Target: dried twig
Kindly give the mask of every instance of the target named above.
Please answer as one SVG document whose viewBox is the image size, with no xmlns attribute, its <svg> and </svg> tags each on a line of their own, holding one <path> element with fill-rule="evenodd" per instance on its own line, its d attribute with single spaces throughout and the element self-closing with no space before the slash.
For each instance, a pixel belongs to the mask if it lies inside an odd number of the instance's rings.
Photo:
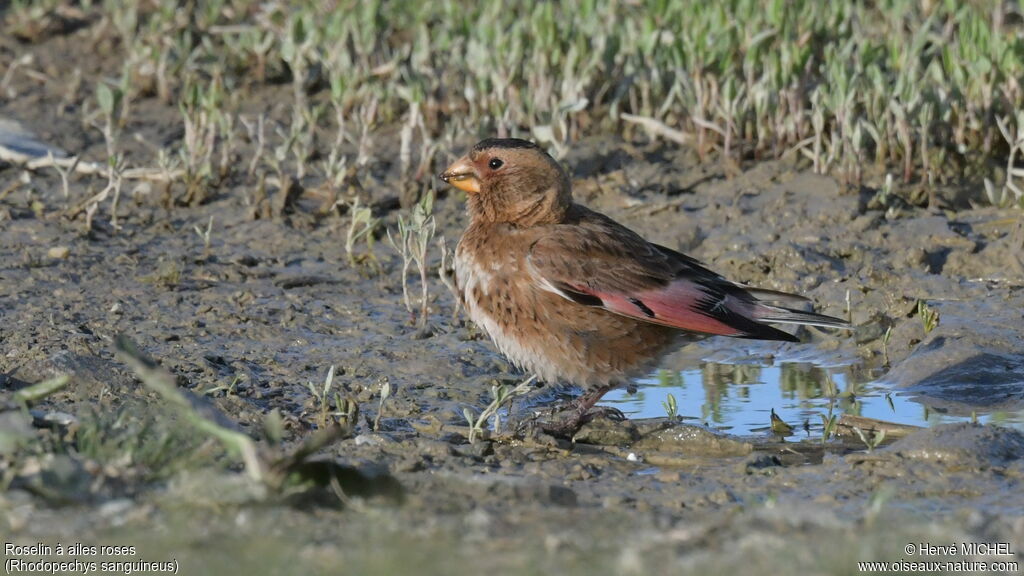
<svg viewBox="0 0 1024 576">
<path fill-rule="evenodd" d="M 691 136 L 679 130 L 670 127 L 655 118 L 635 115 L 627 113 L 621 113 L 621 118 L 631 123 L 637 124 L 644 128 L 656 136 L 659 136 L 679 144 L 686 144 L 690 142 Z"/>
</svg>

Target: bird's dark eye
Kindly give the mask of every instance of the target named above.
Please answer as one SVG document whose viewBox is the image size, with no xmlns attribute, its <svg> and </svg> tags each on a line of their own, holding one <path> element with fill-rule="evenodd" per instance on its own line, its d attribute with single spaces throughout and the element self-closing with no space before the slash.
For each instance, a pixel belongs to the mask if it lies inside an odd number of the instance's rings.
<svg viewBox="0 0 1024 576">
<path fill-rule="evenodd" d="M 493 158 L 489 161 L 488 165 L 490 169 L 495 170 L 499 169 L 503 165 L 503 161 L 498 158 Z"/>
</svg>

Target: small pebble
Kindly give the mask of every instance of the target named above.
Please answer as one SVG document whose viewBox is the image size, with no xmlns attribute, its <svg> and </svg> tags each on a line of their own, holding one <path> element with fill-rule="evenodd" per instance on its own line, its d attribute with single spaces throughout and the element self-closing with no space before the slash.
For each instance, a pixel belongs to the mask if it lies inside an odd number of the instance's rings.
<svg viewBox="0 0 1024 576">
<path fill-rule="evenodd" d="M 67 259 L 70 253 L 70 248 L 66 246 L 56 246 L 50 248 L 47 253 L 49 258 L 58 259 Z"/>
</svg>

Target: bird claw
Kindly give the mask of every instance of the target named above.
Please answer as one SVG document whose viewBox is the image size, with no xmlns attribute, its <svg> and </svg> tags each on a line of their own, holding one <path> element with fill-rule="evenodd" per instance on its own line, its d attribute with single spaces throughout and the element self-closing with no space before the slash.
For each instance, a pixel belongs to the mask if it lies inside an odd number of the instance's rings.
<svg viewBox="0 0 1024 576">
<path fill-rule="evenodd" d="M 566 417 L 558 420 L 534 422 L 542 431 L 556 437 L 572 438 L 582 426 L 596 418 L 605 418 L 619 422 L 627 420 L 626 416 L 617 408 L 605 406 L 593 406 L 607 392 L 606 388 L 585 394 L 574 401 L 564 410 L 553 412 L 552 416 L 559 413 L 568 412 Z"/>
<path fill-rule="evenodd" d="M 552 436 L 571 439 L 586 424 L 598 418 L 605 418 L 617 422 L 626 421 L 627 417 L 617 408 L 600 406 L 592 408 L 584 413 L 573 409 L 568 416 L 560 420 L 548 421 L 535 421 L 534 424 L 538 426 L 540 430 Z"/>
<path fill-rule="evenodd" d="M 626 421 L 628 418 L 622 411 L 617 408 L 608 406 L 595 406 L 588 411 L 585 415 L 584 423 L 588 422 L 596 418 L 601 417 L 618 422 Z"/>
</svg>

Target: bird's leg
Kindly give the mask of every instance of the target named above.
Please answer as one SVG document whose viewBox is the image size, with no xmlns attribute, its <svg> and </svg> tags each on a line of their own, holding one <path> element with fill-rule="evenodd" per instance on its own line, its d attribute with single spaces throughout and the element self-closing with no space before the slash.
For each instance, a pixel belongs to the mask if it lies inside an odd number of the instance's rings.
<svg viewBox="0 0 1024 576">
<path fill-rule="evenodd" d="M 547 423 L 541 423 L 541 428 L 544 432 L 557 436 L 572 436 L 584 424 L 598 414 L 591 411 L 595 404 L 608 392 L 614 387 L 603 387 L 588 391 L 571 403 L 568 410 L 568 416 L 558 421 Z M 601 413 L 609 413 L 622 419 L 626 418 L 616 409 L 610 408 L 606 411 L 602 409 Z"/>
</svg>

